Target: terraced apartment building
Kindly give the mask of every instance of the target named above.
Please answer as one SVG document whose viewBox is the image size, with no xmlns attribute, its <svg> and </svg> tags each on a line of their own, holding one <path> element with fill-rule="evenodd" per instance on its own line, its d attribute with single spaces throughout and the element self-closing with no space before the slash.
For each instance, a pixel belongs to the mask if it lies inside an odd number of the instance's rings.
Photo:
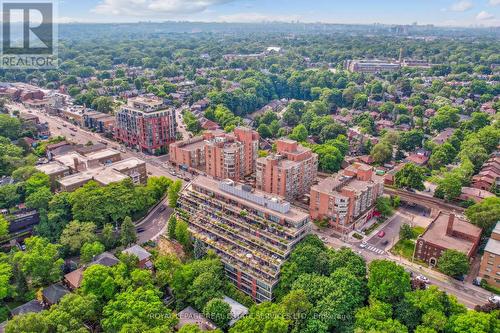
<svg viewBox="0 0 500 333">
<path fill-rule="evenodd" d="M 254 189 L 247 185 L 242 185 L 230 180 L 219 181 L 203 176 L 198 176 L 182 192 L 179 200 L 178 217 L 189 223 L 189 230 L 195 239 L 195 247 L 201 246 L 206 250 L 212 250 L 220 257 L 225 267 L 226 275 L 239 289 L 260 302 L 273 300 L 273 291 L 279 280 L 280 268 L 287 259 L 296 244 L 309 233 L 311 226 L 308 213 L 292 207 L 290 203 L 282 199 Z"/>
</svg>

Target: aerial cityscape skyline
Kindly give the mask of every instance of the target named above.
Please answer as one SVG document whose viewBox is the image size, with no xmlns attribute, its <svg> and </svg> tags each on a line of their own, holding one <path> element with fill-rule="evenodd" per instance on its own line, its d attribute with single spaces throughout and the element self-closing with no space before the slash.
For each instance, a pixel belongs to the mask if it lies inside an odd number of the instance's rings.
<svg viewBox="0 0 500 333">
<path fill-rule="evenodd" d="M 473 0 L 403 1 L 387 0 L 374 2 L 369 0 L 339 1 L 331 1 L 323 0 L 315 1 L 312 7 L 309 2 L 297 0 L 287 1 L 241 0 L 170 0 L 166 1 L 152 0 L 137 1 L 129 0 L 106 0 L 74 1 L 67 0 L 59 4 L 60 16 L 58 20 L 62 23 L 76 22 L 89 23 L 156 21 L 183 21 L 257 23 L 274 21 L 311 23 L 315 22 L 339 24 L 412 24 L 416 22 L 420 24 L 432 24 L 438 26 L 459 26 L 464 27 L 483 26 L 500 27 L 500 0 Z"/>
</svg>

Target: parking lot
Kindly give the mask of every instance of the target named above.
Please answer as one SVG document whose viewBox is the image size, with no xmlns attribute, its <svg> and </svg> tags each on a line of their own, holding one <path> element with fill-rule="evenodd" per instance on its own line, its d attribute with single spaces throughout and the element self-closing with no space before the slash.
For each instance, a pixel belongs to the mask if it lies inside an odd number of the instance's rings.
<svg viewBox="0 0 500 333">
<path fill-rule="evenodd" d="M 411 221 L 405 217 L 397 213 L 396 213 L 392 219 L 383 227 L 377 231 L 373 233 L 371 237 L 367 242 L 368 245 L 380 250 L 383 251 L 390 248 L 396 243 L 399 238 L 399 233 L 401 225 L 408 223 L 408 225 Z"/>
</svg>

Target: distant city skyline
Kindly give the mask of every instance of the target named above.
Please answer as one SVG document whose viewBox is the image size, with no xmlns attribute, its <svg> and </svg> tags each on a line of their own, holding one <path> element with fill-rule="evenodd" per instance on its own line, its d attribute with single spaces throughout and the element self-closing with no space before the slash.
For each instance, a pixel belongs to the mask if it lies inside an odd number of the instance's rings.
<svg viewBox="0 0 500 333">
<path fill-rule="evenodd" d="M 155 21 L 177 20 L 182 21 L 225 22 L 249 22 L 253 23 L 275 21 L 287 22 L 298 21 L 306 23 L 317 22 L 347 24 L 371 24 L 375 23 L 388 24 L 432 24 L 438 26 L 483 26 L 500 27 L 500 0 L 428 0 L 408 1 L 386 0 L 377 1 L 369 0 L 354 0 L 350 1 L 328 0 L 305 1 L 301 0 L 276 0 L 272 1 L 260 0 L 88 0 L 84 1 L 68 0 L 60 0 L 59 5 L 59 23 L 80 22 L 89 23 Z"/>
</svg>

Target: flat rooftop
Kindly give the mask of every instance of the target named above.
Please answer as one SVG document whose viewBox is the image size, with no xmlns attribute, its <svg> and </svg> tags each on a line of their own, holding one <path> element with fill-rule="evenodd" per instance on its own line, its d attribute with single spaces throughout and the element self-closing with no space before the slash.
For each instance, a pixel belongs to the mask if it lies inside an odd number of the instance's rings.
<svg viewBox="0 0 500 333">
<path fill-rule="evenodd" d="M 100 159 L 114 156 L 118 154 L 119 156 L 120 152 L 119 151 L 109 148 L 108 148 L 94 152 L 86 154 L 87 159 L 92 160 L 96 160 Z"/>
<path fill-rule="evenodd" d="M 58 162 L 50 162 L 50 163 L 39 165 L 36 166 L 36 169 L 48 175 L 64 172 L 69 170 L 69 167 Z"/>
<path fill-rule="evenodd" d="M 441 211 L 436 218 L 428 227 L 421 237 L 423 239 L 427 242 L 429 242 L 447 249 L 453 249 L 469 254 L 473 247 L 474 243 L 466 239 L 454 236 L 450 236 L 446 233 L 450 215 Z M 479 238 L 481 234 L 481 229 L 462 219 L 456 216 L 455 217 L 453 225 L 453 230 L 476 238 Z"/>
<path fill-rule="evenodd" d="M 118 182 L 128 178 L 129 177 L 111 168 L 107 167 L 99 167 L 101 168 L 90 169 L 65 177 L 59 180 L 59 183 L 65 187 L 72 186 L 84 183 L 89 181 L 94 180 L 104 185 L 107 185 L 114 182 Z"/>
<path fill-rule="evenodd" d="M 130 158 L 125 159 L 111 164 L 109 167 L 119 171 L 121 170 L 130 169 L 146 163 L 144 161 L 134 157 L 130 157 Z"/>
<path fill-rule="evenodd" d="M 70 152 L 57 156 L 54 157 L 55 160 L 65 165 L 65 166 L 73 168 L 74 166 L 74 158 L 78 159 L 79 162 L 86 161 L 86 157 L 74 151 L 70 151 Z"/>
<path fill-rule="evenodd" d="M 192 151 L 204 148 L 206 144 L 206 140 L 202 137 L 194 137 L 194 138 L 182 141 L 177 142 L 172 145 L 174 145 L 184 150 Z"/>
<path fill-rule="evenodd" d="M 300 222 L 308 218 L 309 214 L 290 205 L 290 207 L 286 213 L 283 213 L 239 196 L 228 192 L 219 187 L 220 182 L 205 176 L 197 176 L 189 186 L 197 186 L 203 188 L 208 191 L 230 199 L 250 208 L 293 222 Z M 277 196 L 272 196 L 264 192 L 253 189 L 251 192 L 246 192 L 267 202 L 272 201 L 270 202 L 280 203 L 285 205 L 290 203 Z M 234 183 L 234 188 L 239 191 L 239 190 L 243 191 L 241 185 L 242 184 Z"/>
<path fill-rule="evenodd" d="M 484 251 L 487 252 L 500 256 L 500 241 L 492 238 L 490 238 L 487 243 L 485 247 Z"/>
<path fill-rule="evenodd" d="M 164 104 L 164 102 L 162 99 L 158 98 L 143 96 L 138 96 L 129 99 L 130 102 L 135 103 L 145 104 L 151 106 L 159 106 Z"/>
</svg>

